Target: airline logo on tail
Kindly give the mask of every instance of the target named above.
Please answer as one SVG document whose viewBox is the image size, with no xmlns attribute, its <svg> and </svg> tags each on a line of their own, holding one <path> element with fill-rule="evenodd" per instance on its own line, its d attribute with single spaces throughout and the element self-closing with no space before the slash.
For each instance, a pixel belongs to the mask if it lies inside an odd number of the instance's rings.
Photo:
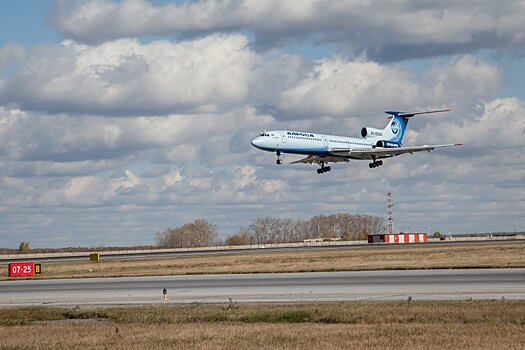
<svg viewBox="0 0 525 350">
<path fill-rule="evenodd" d="M 391 125 L 391 129 L 394 134 L 397 134 L 399 130 L 399 123 L 395 120 L 394 120 Z"/>
<path fill-rule="evenodd" d="M 397 115 L 392 119 L 392 120 L 389 126 L 387 125 L 386 129 L 387 133 L 387 140 L 399 144 L 401 144 L 405 132 L 406 126 L 407 125 L 405 121 Z"/>
</svg>

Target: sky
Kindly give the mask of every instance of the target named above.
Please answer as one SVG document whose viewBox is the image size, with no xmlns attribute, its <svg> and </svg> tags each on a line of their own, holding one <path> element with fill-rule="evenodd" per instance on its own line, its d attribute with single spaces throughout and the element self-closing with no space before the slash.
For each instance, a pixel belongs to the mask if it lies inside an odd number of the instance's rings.
<svg viewBox="0 0 525 350">
<path fill-rule="evenodd" d="M 525 231 L 525 107 L 525 1 L 418 1 L 246 0 L 164 1 L 126 0 L 49 1 L 0 1 L 0 247 L 17 247 L 21 241 L 29 241 L 31 247 L 97 246 L 128 246 L 154 244 L 156 233 L 203 217 L 217 226 L 220 237 L 234 234 L 257 218 L 267 216 L 296 219 L 346 212 L 386 217 L 386 194 L 392 192 L 395 231 L 455 233 Z M 411 119 L 403 145 L 464 143 L 463 147 L 386 159 L 382 167 L 370 169 L 366 161 L 332 164 L 332 171 L 318 176 L 314 165 L 288 164 L 301 156 L 284 155 L 284 165 L 275 165 L 276 155 L 253 148 L 249 142 L 264 130 L 284 129 L 357 136 L 363 126 L 382 128 L 387 124 L 386 109 L 412 112 L 451 107 L 452 112 Z"/>
</svg>

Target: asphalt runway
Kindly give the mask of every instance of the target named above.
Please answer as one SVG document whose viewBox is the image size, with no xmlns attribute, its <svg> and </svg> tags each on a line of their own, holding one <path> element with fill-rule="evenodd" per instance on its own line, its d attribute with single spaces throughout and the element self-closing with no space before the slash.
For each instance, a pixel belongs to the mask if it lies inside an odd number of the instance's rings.
<svg viewBox="0 0 525 350">
<path fill-rule="evenodd" d="M 347 272 L 217 275 L 201 275 L 146 277 L 45 280 L 14 280 L 0 282 L 0 307 L 13 306 L 45 305 L 68 306 L 170 303 L 228 303 L 230 298 L 235 302 L 297 302 L 406 300 L 410 297 L 414 300 L 448 300 L 493 299 L 525 300 L 525 267 L 515 269 L 478 269 Z M 165 287 L 168 291 L 167 300 L 163 299 L 162 291 Z"/>
</svg>

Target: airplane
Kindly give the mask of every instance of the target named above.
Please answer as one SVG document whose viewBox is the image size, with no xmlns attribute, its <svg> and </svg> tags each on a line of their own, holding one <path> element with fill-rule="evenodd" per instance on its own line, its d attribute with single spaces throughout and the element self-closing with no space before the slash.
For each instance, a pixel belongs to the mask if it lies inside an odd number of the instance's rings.
<svg viewBox="0 0 525 350">
<path fill-rule="evenodd" d="M 402 140 L 410 118 L 419 115 L 452 111 L 449 109 L 420 112 L 412 112 L 386 111 L 390 120 L 383 130 L 369 127 L 362 127 L 361 138 L 319 134 L 308 132 L 281 130 L 264 131 L 250 143 L 258 149 L 276 153 L 278 166 L 284 162 L 280 157 L 283 153 L 305 155 L 306 157 L 289 164 L 303 163 L 308 164 L 317 164 L 321 167 L 317 171 L 318 175 L 332 170 L 328 163 L 347 162 L 354 160 L 370 160 L 369 167 L 374 168 L 384 165 L 381 159 L 390 158 L 407 153 L 411 154 L 423 151 L 432 151 L 439 148 L 463 145 L 458 143 L 452 144 L 430 145 L 403 147 Z"/>
</svg>

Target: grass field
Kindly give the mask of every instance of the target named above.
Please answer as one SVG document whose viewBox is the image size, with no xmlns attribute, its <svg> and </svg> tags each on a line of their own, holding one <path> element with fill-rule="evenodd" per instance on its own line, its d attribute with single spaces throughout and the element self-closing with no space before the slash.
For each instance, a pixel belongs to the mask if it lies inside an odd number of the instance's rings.
<svg viewBox="0 0 525 350">
<path fill-rule="evenodd" d="M 525 349 L 525 301 L 461 301 L 441 302 L 429 301 L 268 304 L 241 304 L 211 305 L 203 304 L 89 308 L 64 308 L 42 307 L 0 309 L 0 349 L 270 349 L 511 349 Z M 99 263 L 77 262 L 44 263 L 44 278 L 159 275 L 225 273 L 335 271 L 395 269 L 475 268 L 525 267 L 525 243 L 508 242 L 504 244 L 434 245 L 336 249 L 185 256 L 174 256 L 169 258 L 138 260 L 104 260 Z M 7 279 L 7 268 L 0 270 L 0 279 Z"/>
<path fill-rule="evenodd" d="M 439 245 L 380 247 L 313 250 L 302 250 L 278 252 L 267 252 L 228 254 L 210 254 L 190 256 L 174 256 L 169 258 L 117 260 L 103 260 L 98 263 L 82 262 L 65 262 L 44 264 L 42 278 L 64 278 L 130 276 L 231 273 L 294 272 L 378 270 L 393 269 L 477 268 L 525 267 L 525 242 L 509 242 L 496 244 Z M 0 269 L 0 279 L 7 279 L 8 272 L 7 267 Z"/>
<path fill-rule="evenodd" d="M 376 303 L 360 302 L 305 304 L 253 304 L 205 305 L 201 304 L 123 307 L 92 309 L 70 309 L 45 307 L 0 309 L 0 349 L 169 349 L 246 349 L 250 348 L 265 349 L 387 349 L 525 349 L 525 301 L 407 302 Z"/>
</svg>

